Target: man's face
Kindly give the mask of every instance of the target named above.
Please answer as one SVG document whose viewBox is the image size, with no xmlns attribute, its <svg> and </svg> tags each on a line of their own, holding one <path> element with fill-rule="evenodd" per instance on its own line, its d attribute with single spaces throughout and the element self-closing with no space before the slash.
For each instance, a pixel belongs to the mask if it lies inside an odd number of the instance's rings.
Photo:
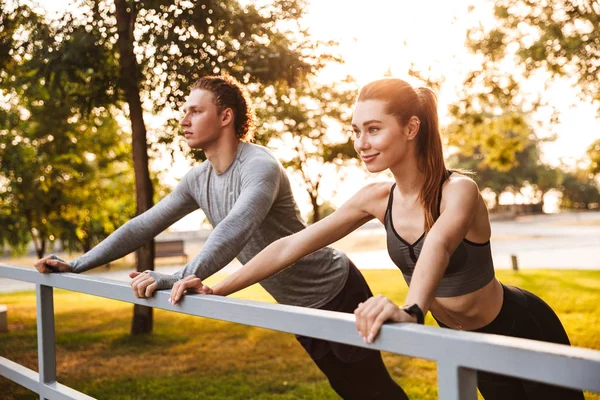
<svg viewBox="0 0 600 400">
<path fill-rule="evenodd" d="M 203 149 L 208 145 L 216 141 L 220 136 L 223 125 L 217 107 L 214 102 L 214 96 L 212 92 L 201 89 L 192 89 L 183 108 L 184 115 L 180 123 L 184 130 L 184 135 L 187 140 L 189 146 L 194 149 Z"/>
</svg>

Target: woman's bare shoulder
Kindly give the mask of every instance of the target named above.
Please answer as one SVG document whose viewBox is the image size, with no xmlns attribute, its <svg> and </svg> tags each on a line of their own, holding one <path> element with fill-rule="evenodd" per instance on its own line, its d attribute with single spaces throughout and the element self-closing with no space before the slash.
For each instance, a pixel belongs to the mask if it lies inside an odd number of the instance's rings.
<svg viewBox="0 0 600 400">
<path fill-rule="evenodd" d="M 378 200 L 383 198 L 387 199 L 389 197 L 390 191 L 394 183 L 393 181 L 389 181 L 385 182 L 378 182 L 370 183 L 365 186 L 358 192 L 371 200 Z"/>
<path fill-rule="evenodd" d="M 462 173 L 458 172 L 453 172 L 449 177 L 443 188 L 444 192 L 456 192 L 464 194 L 471 193 L 480 192 L 477 184 L 472 177 Z"/>
<path fill-rule="evenodd" d="M 381 182 L 369 183 L 357 192 L 349 202 L 352 202 L 352 206 L 360 210 L 381 220 L 385 211 L 387 202 L 393 182 L 387 181 L 389 182 Z"/>
</svg>

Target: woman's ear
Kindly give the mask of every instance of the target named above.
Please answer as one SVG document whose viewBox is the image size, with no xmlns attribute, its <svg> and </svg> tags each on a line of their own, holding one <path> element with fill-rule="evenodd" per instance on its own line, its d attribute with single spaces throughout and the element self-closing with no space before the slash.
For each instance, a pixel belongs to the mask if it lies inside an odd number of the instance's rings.
<svg viewBox="0 0 600 400">
<path fill-rule="evenodd" d="M 412 116 L 409 120 L 407 125 L 408 131 L 408 135 L 407 139 L 410 140 L 414 140 L 419 132 L 421 122 L 418 117 L 414 116 Z"/>
</svg>

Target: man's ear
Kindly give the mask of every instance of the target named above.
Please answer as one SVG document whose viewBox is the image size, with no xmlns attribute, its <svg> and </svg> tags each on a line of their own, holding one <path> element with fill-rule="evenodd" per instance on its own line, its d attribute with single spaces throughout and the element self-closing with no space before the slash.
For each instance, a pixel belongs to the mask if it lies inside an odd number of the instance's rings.
<svg viewBox="0 0 600 400">
<path fill-rule="evenodd" d="M 227 108 L 222 111 L 221 116 L 220 115 L 221 119 L 222 126 L 225 126 L 231 123 L 233 123 L 234 118 L 234 114 L 232 109 L 231 108 Z"/>
</svg>

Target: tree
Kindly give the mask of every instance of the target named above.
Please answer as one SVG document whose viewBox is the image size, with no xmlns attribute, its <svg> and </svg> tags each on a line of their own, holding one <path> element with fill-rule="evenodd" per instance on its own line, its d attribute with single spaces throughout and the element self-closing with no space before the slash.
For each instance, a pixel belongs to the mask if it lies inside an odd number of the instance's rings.
<svg viewBox="0 0 600 400">
<path fill-rule="evenodd" d="M 594 0 L 572 1 L 550 0 L 542 2 L 530 0 L 495 0 L 494 12 L 497 24 L 490 28 L 482 25 L 469 31 L 467 43 L 472 51 L 482 56 L 487 64 L 499 65 L 506 57 L 515 57 L 515 65 L 522 66 L 521 71 L 526 78 L 539 71 L 546 71 L 552 76 L 566 76 L 574 79 L 583 96 L 600 101 L 600 77 L 598 70 L 600 59 L 600 18 L 600 5 Z"/>
<path fill-rule="evenodd" d="M 146 132 L 139 83 L 141 78 L 139 72 L 135 54 L 134 43 L 135 24 L 137 15 L 136 5 L 132 2 L 128 4 L 128 0 L 115 0 L 119 55 L 120 76 L 119 85 L 124 94 L 128 105 L 132 131 L 132 150 L 135 175 L 136 201 L 137 207 L 136 214 L 142 214 L 153 206 L 153 188 L 149 174 Z M 151 308 L 135 304 L 131 331 L 132 335 L 148 333 L 152 331 L 153 321 L 153 314 Z M 154 270 L 154 239 L 136 251 L 136 271 Z"/>
<path fill-rule="evenodd" d="M 562 181 L 561 190 L 563 194 L 560 203 L 560 208 L 581 209 L 598 209 L 600 206 L 600 192 L 596 182 L 592 179 L 591 179 L 586 171 L 575 171 L 577 172 L 564 174 Z"/>
<path fill-rule="evenodd" d="M 0 113 L 0 175 L 3 179 L 0 195 L 8 228 L 3 236 L 3 242 L 16 250 L 24 250 L 24 245 L 33 240 L 38 257 L 42 257 L 54 240 L 61 239 L 67 250 L 84 250 L 104 238 L 132 215 L 129 205 L 134 201 L 127 186 L 107 184 L 106 179 L 118 173 L 117 178 L 125 182 L 133 177 L 131 167 L 127 160 L 128 152 L 120 150 L 125 135 L 116 128 L 116 122 L 107 116 L 97 117 L 90 121 L 69 124 L 62 120 L 49 101 L 45 101 L 42 108 L 25 107 L 21 104 Z M 26 118 L 10 118 L 26 112 L 30 115 Z M 96 191 L 102 183 L 105 192 Z M 77 213 L 72 210 L 73 204 L 78 206 Z M 93 226 L 103 226 L 102 230 L 90 228 Z M 53 129 L 47 129 L 51 119 Z M 112 196 L 114 200 L 102 196 Z"/>
<path fill-rule="evenodd" d="M 94 138 L 83 154 L 88 167 L 86 172 L 79 177 L 77 186 L 71 185 L 63 189 L 63 195 L 69 199 L 67 206 L 61 206 L 61 218 L 64 222 L 61 239 L 65 249 L 87 252 L 135 215 L 135 198 L 130 188 L 133 187 L 134 174 L 130 152 L 130 136 L 122 132 L 116 121 L 112 119 L 103 121 L 89 136 Z"/>
<path fill-rule="evenodd" d="M 541 162 L 541 153 L 540 146 L 544 141 L 537 138 L 528 122 L 523 115 L 515 114 L 498 116 L 457 111 L 459 107 L 455 105 L 450 109 L 456 120 L 447 128 L 446 143 L 455 151 L 448 160 L 451 167 L 475 172 L 474 178 L 481 187 L 490 189 L 494 194 L 497 201 L 501 193 L 507 190 L 518 192 L 525 185 L 530 184 L 536 191 L 536 199 L 543 208 L 544 196 L 550 189 L 559 187 L 559 179 L 557 170 Z"/>
<path fill-rule="evenodd" d="M 280 92 L 273 90 L 267 92 L 257 105 L 259 121 L 257 132 L 259 140 L 264 141 L 268 138 L 277 138 L 270 141 L 270 146 L 287 150 L 282 155 L 284 166 L 299 173 L 312 206 L 311 222 L 320 221 L 324 202 L 320 194 L 322 177 L 325 169 L 332 165 L 339 168 L 345 161 L 357 158 L 349 128 L 351 121 L 351 108 L 356 96 L 356 85 L 350 78 L 338 84 L 320 84 L 309 78 L 294 87 L 282 87 Z"/>
<path fill-rule="evenodd" d="M 587 151 L 587 155 L 589 159 L 590 163 L 589 170 L 591 174 L 595 176 L 600 174 L 600 139 L 598 139 L 589 146 Z"/>
<path fill-rule="evenodd" d="M 261 7 L 251 5 L 243 6 L 236 0 L 220 1 L 208 0 L 193 2 L 115 0 L 115 4 L 103 0 L 83 0 L 72 3 L 79 9 L 77 17 L 66 15 L 58 36 L 69 43 L 74 36 L 73 32 L 88 32 L 93 44 L 106 52 L 107 63 L 99 62 L 111 76 L 117 76 L 118 80 L 108 80 L 105 92 L 116 95 L 116 104 L 128 103 L 127 111 L 132 125 L 134 164 L 139 213 L 152 206 L 152 186 L 149 178 L 146 130 L 143 112 L 179 109 L 192 83 L 204 75 L 225 71 L 251 86 L 292 84 L 305 75 L 318 68 L 330 58 L 324 53 L 316 54 L 313 50 L 321 44 L 306 39 L 306 32 L 292 27 L 302 14 L 303 1 L 297 0 L 279 0 Z M 132 327 L 132 334 L 149 333 L 152 326 L 151 310 L 135 306 Z M 137 270 L 153 269 L 153 246 L 150 242 L 138 252 Z M 169 143 L 176 135 L 172 123 L 165 133 L 163 141 Z"/>
<path fill-rule="evenodd" d="M 490 26 L 479 25 L 467 32 L 467 46 L 483 60 L 481 69 L 471 72 L 465 82 L 466 89 L 479 87 L 489 101 L 504 110 L 512 110 L 518 103 L 529 113 L 536 110 L 542 104 L 542 93 L 526 101 L 521 89 L 522 81 L 536 75 L 544 74 L 546 87 L 555 78 L 565 77 L 570 79 L 579 90 L 582 98 L 600 101 L 600 76 L 598 68 L 600 60 L 600 32 L 597 28 L 600 24 L 600 5 L 595 0 L 567 1 L 552 0 L 541 2 L 526 0 L 494 0 L 494 14 L 497 22 Z M 543 197 L 544 189 L 557 185 L 560 178 L 558 171 L 547 166 L 538 166 L 536 178 Z M 591 172 L 594 173 L 594 143 L 588 151 L 591 163 Z M 503 66 L 512 62 L 515 67 L 510 72 Z M 555 110 L 550 125 L 558 120 Z M 568 176 L 567 181 L 575 182 L 574 178 Z M 574 184 L 565 186 L 573 188 Z"/>
<path fill-rule="evenodd" d="M 542 164 L 538 164 L 535 170 L 535 179 L 532 183 L 535 188 L 536 188 L 537 192 L 538 199 L 541 205 L 543 211 L 544 205 L 544 197 L 550 190 L 555 189 L 559 189 L 560 185 L 561 172 L 557 168 Z"/>
<path fill-rule="evenodd" d="M 516 154 L 524 150 L 528 143 L 533 140 L 534 136 L 530 127 L 523 115 L 510 113 L 498 116 L 489 113 L 464 110 L 459 110 L 457 106 L 453 106 L 450 111 L 455 120 L 447 127 L 446 141 L 447 145 L 454 148 L 466 157 L 472 157 L 478 161 L 481 167 L 486 166 L 504 173 L 518 165 Z"/>
<path fill-rule="evenodd" d="M 31 238 L 39 257 L 43 256 L 49 245 L 56 239 L 69 237 L 76 221 L 66 217 L 64 211 L 73 203 L 104 208 L 106 203 L 95 199 L 80 197 L 94 181 L 92 177 L 104 176 L 117 163 L 122 163 L 124 154 L 120 144 L 124 139 L 107 105 L 113 101 L 106 84 L 111 82 L 110 71 L 96 65 L 110 65 L 108 55 L 91 40 L 84 28 L 73 30 L 67 39 L 60 34 L 64 24 L 70 24 L 68 17 L 61 24 L 52 26 L 25 5 L 11 9 L 2 6 L 0 37 L 4 45 L 0 46 L 6 57 L 0 66 L 0 92 L 8 100 L 0 111 L 0 164 L 2 215 L 10 229 L 2 235 L 1 242 L 22 251 Z M 84 248 L 88 235 L 80 229 L 66 244 L 72 250 Z M 120 186 L 110 191 L 124 203 L 129 199 L 128 193 Z M 87 217 L 88 221 L 104 224 L 99 213 Z M 127 216 L 126 212 L 116 218 L 119 225 Z M 121 170 L 123 179 L 131 175 Z"/>
</svg>

